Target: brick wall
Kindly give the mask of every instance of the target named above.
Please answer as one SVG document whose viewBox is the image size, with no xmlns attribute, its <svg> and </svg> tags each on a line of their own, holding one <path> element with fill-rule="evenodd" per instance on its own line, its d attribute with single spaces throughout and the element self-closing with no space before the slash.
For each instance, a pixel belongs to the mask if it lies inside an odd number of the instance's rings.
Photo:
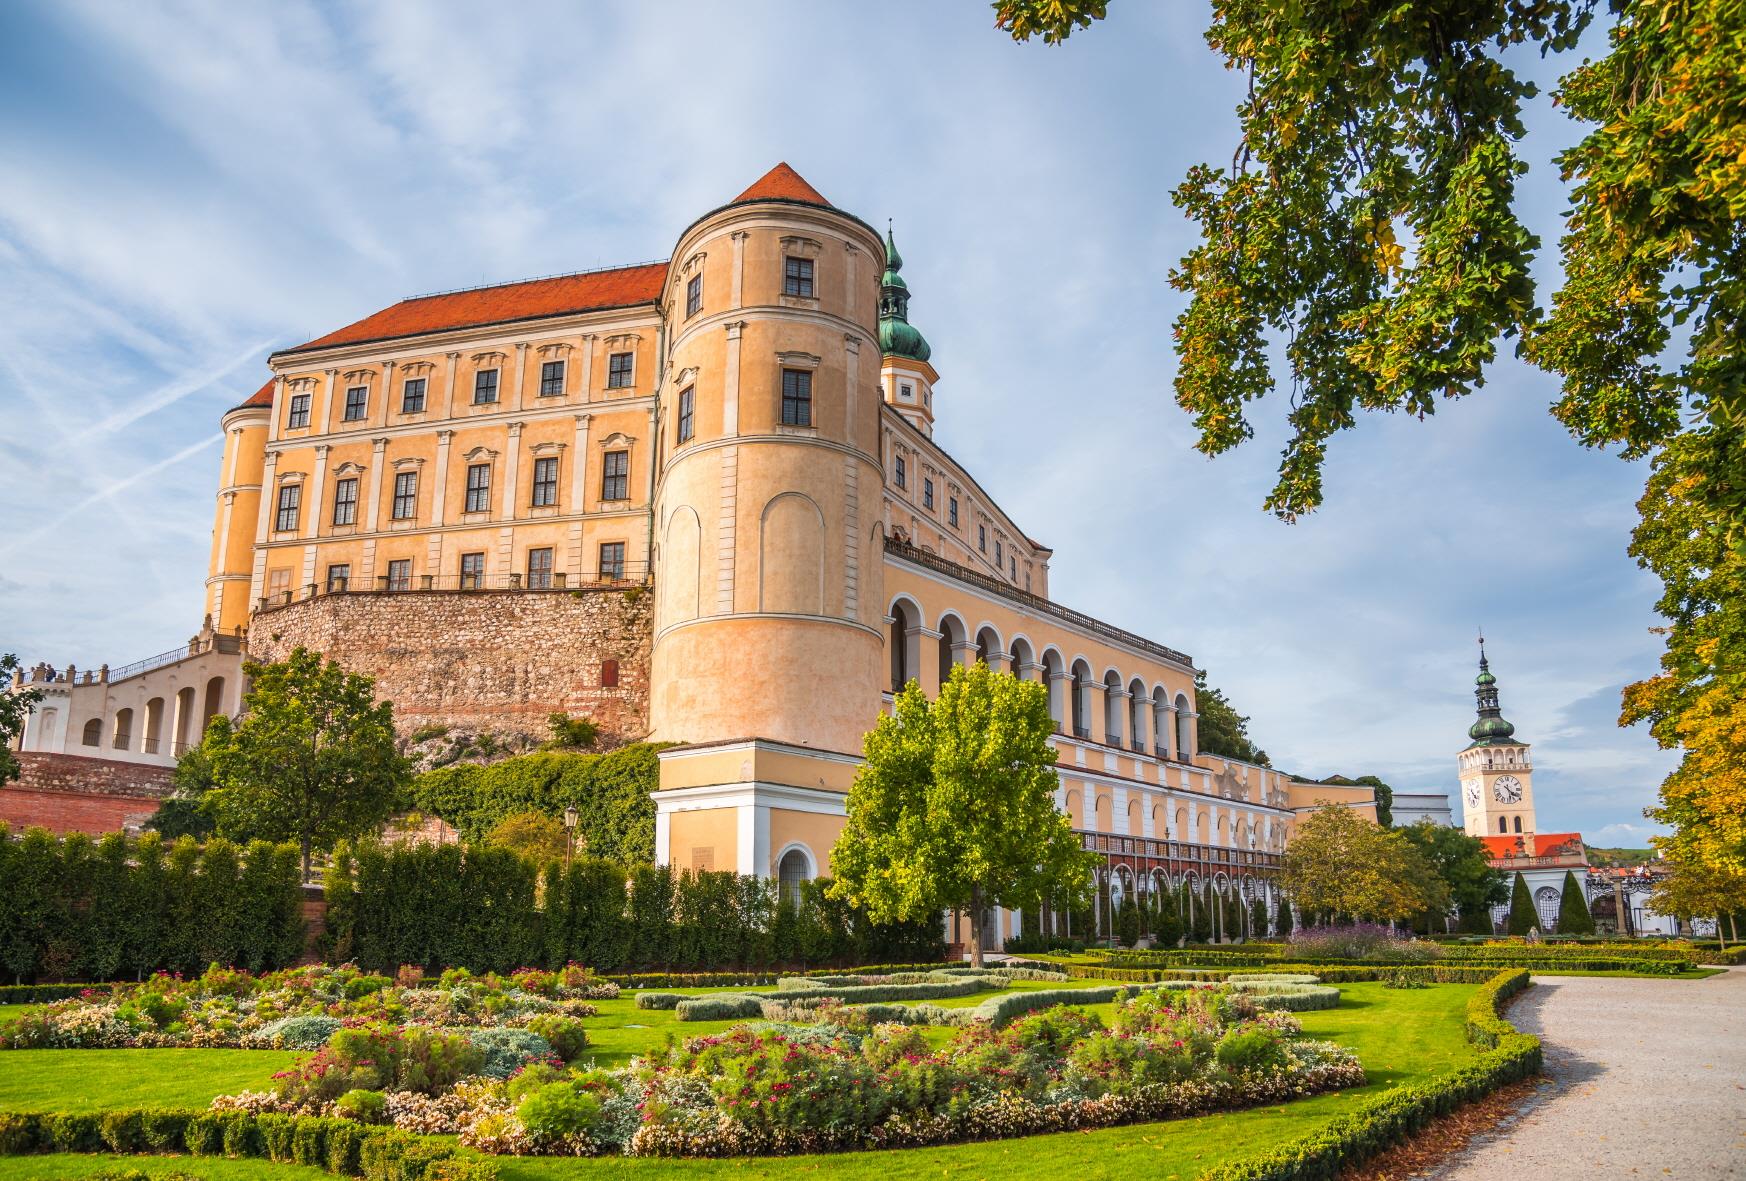
<svg viewBox="0 0 1746 1181">
<path fill-rule="evenodd" d="M 250 658 L 265 661 L 281 659 L 299 644 L 338 661 L 347 670 L 375 677 L 378 695 L 394 702 L 396 726 L 403 735 L 435 725 L 541 740 L 549 736 L 547 717 L 554 712 L 594 719 L 608 741 L 638 740 L 647 733 L 652 593 L 603 588 L 545 592 L 504 591 L 329 594 L 261 612 L 250 622 Z M 603 686 L 603 662 L 617 661 L 617 687 Z"/>
<path fill-rule="evenodd" d="M 80 755 L 36 752 L 14 752 L 23 773 L 19 780 L 0 788 L 0 818 L 15 830 L 37 824 L 59 833 L 80 831 L 95 834 L 139 827 L 156 809 L 162 797 L 170 792 L 170 768 Z"/>
</svg>

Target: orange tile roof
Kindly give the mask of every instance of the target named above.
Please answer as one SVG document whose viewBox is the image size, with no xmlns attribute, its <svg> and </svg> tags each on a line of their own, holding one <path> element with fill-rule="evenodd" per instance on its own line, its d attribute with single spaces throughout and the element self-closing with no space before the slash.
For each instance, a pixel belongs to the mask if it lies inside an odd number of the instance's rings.
<svg viewBox="0 0 1746 1181">
<path fill-rule="evenodd" d="M 1520 856 L 1543 857 L 1552 855 L 1560 846 L 1573 842 L 1580 845 L 1582 841 L 1581 833 L 1536 833 L 1532 834 L 1488 835 L 1480 838 L 1494 859 Z"/>
<path fill-rule="evenodd" d="M 273 399 L 274 386 L 277 379 L 270 377 L 261 388 L 241 405 L 245 407 L 252 406 L 271 406 Z"/>
<path fill-rule="evenodd" d="M 408 299 L 326 335 L 282 352 L 294 353 L 341 345 L 392 339 L 457 328 L 486 325 L 657 302 L 669 267 L 665 261 L 592 272 L 524 281 Z"/>
<path fill-rule="evenodd" d="M 796 201 L 830 207 L 830 203 L 785 162 L 780 162 L 729 204 L 733 204 L 764 199 L 774 199 Z"/>
</svg>

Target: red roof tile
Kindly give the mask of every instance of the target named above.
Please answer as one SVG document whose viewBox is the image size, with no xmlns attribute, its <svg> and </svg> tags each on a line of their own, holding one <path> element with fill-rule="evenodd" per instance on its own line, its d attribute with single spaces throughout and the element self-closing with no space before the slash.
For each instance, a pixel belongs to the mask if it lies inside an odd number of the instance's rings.
<svg viewBox="0 0 1746 1181">
<path fill-rule="evenodd" d="M 1569 843 L 1581 844 L 1582 838 L 1580 833 L 1536 833 L 1532 834 L 1488 835 L 1480 838 L 1494 859 L 1516 856 L 1546 857 L 1552 855 L 1559 847 Z"/>
<path fill-rule="evenodd" d="M 341 345 L 398 338 L 451 329 L 487 325 L 594 310 L 631 306 L 658 301 L 665 280 L 668 263 L 659 262 L 579 274 L 565 275 L 407 299 L 345 327 L 284 352 L 293 353 Z"/>
<path fill-rule="evenodd" d="M 785 162 L 780 162 L 729 204 L 765 199 L 791 200 L 830 207 L 830 203 Z"/>
<path fill-rule="evenodd" d="M 276 378 L 269 378 L 258 391 L 240 405 L 245 407 L 254 406 L 271 406 L 273 399 L 273 394 Z"/>
</svg>

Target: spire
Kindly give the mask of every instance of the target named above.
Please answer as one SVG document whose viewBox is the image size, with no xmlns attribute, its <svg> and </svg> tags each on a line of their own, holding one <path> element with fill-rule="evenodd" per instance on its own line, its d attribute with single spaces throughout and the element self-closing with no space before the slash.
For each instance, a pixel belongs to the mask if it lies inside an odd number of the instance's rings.
<svg viewBox="0 0 1746 1181">
<path fill-rule="evenodd" d="M 931 348 L 919 332 L 907 321 L 907 310 L 910 294 L 906 283 L 900 275 L 903 261 L 895 245 L 893 233 L 888 222 L 886 267 L 881 280 L 881 294 L 879 306 L 879 333 L 882 353 L 903 356 L 926 362 L 931 354 Z"/>
<path fill-rule="evenodd" d="M 1479 672 L 1475 682 L 1476 686 L 1477 719 L 1468 732 L 1475 745 L 1484 745 L 1511 742 L 1515 726 L 1502 717 L 1495 677 L 1490 671 L 1484 648 L 1483 634 L 1479 638 Z"/>
<path fill-rule="evenodd" d="M 786 162 L 780 162 L 733 200 L 730 204 L 738 204 L 750 201 L 763 200 L 789 201 L 829 207 L 829 202 Z"/>
</svg>

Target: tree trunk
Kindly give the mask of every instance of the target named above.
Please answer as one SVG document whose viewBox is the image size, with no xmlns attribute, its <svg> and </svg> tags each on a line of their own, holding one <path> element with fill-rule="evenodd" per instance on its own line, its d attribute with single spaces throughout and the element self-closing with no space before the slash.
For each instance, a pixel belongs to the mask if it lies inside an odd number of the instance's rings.
<svg viewBox="0 0 1746 1181">
<path fill-rule="evenodd" d="M 970 911 L 971 930 L 970 934 L 971 966 L 980 969 L 984 965 L 983 957 L 982 888 L 978 885 L 974 885 L 971 892 Z"/>
<path fill-rule="evenodd" d="M 306 834 L 300 838 L 301 858 L 301 868 L 302 878 L 300 885 L 309 881 L 311 869 L 312 852 L 310 837 Z"/>
</svg>

